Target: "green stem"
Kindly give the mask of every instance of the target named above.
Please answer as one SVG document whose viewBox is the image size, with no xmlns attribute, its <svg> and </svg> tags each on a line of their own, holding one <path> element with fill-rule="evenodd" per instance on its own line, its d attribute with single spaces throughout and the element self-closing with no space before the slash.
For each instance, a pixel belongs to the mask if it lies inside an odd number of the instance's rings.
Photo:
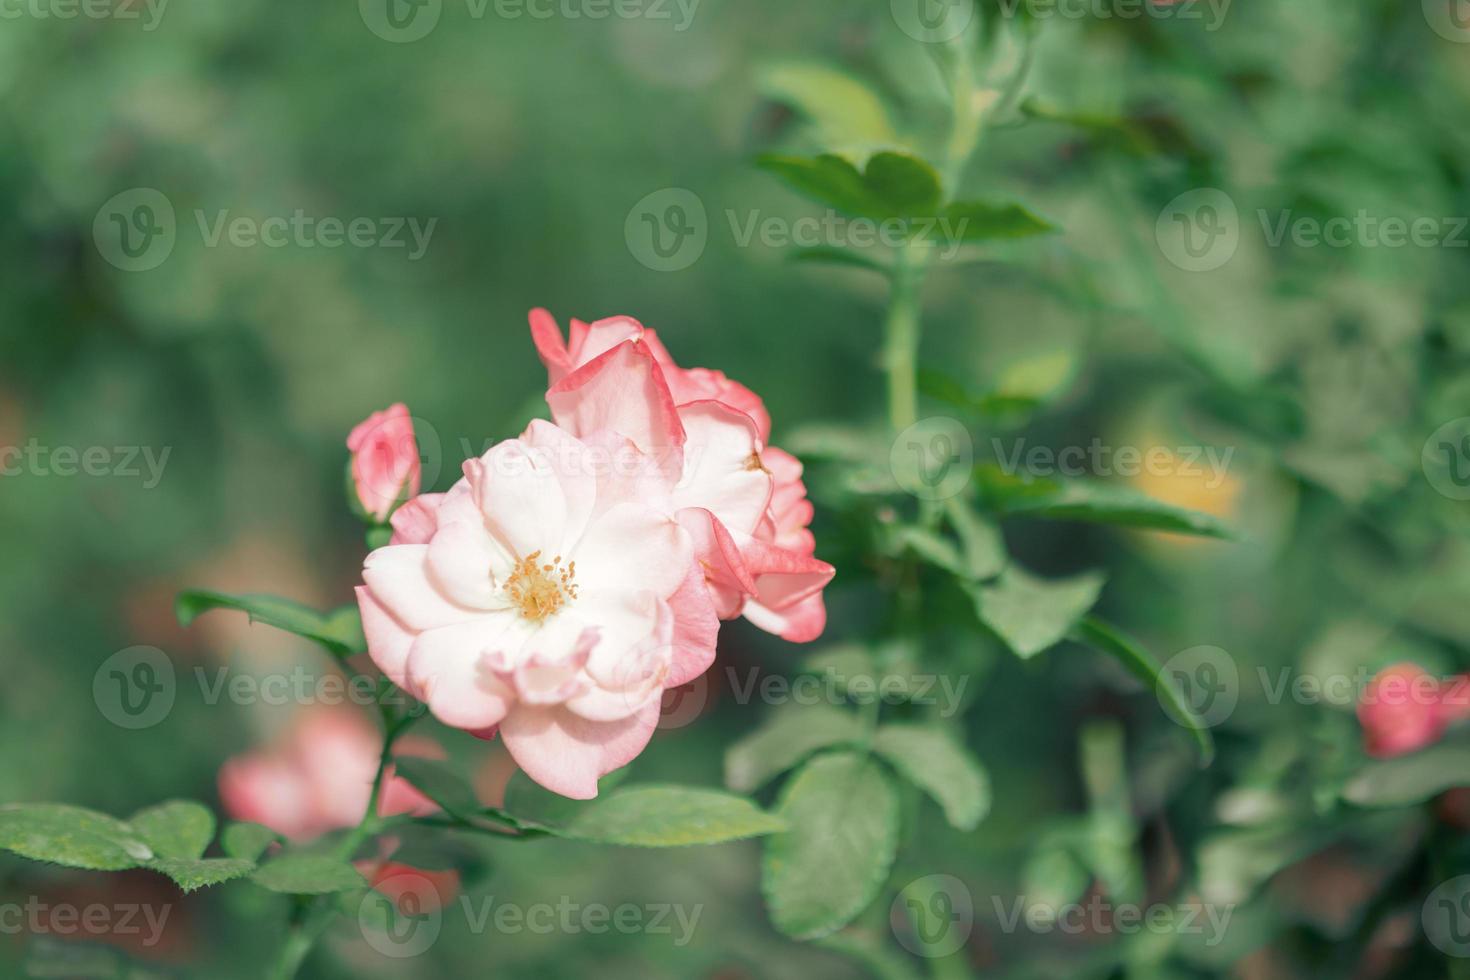
<svg viewBox="0 0 1470 980">
<path fill-rule="evenodd" d="M 380 697 L 380 703 L 384 724 L 384 739 L 368 802 L 360 822 L 338 843 L 337 856 L 348 862 L 362 845 L 381 830 L 384 822 L 378 815 L 379 804 L 388 768 L 392 760 L 392 748 L 399 736 L 418 719 L 419 714 L 407 713 L 397 718 Z M 292 980 L 320 937 L 335 917 L 334 895 L 313 897 L 307 905 L 298 908 L 286 939 L 268 976 L 272 980 Z"/>
<path fill-rule="evenodd" d="M 885 324 L 885 347 L 883 364 L 887 379 L 890 420 L 894 433 L 901 432 L 918 421 L 917 360 L 921 329 L 920 290 L 924 274 L 923 258 L 917 258 L 912 249 L 905 249 L 897 256 L 892 273 L 892 289 Z"/>
</svg>

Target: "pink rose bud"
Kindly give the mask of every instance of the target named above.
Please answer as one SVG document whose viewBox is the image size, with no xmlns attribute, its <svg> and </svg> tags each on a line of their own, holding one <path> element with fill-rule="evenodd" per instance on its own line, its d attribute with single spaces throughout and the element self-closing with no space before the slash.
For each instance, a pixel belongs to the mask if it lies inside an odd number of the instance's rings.
<svg viewBox="0 0 1470 980">
<path fill-rule="evenodd" d="M 352 455 L 351 470 L 355 493 L 364 511 L 379 524 L 385 523 L 398 502 L 418 495 L 421 477 L 419 452 L 409 412 L 405 404 L 397 403 L 383 411 L 376 412 L 353 429 L 346 444 Z"/>
<path fill-rule="evenodd" d="M 1364 731 L 1366 751 L 1372 756 L 1386 758 L 1414 752 L 1438 741 L 1449 721 L 1444 712 L 1444 692 L 1436 679 L 1412 663 L 1400 663 L 1385 669 L 1372 679 L 1360 698 L 1357 714 Z"/>
</svg>

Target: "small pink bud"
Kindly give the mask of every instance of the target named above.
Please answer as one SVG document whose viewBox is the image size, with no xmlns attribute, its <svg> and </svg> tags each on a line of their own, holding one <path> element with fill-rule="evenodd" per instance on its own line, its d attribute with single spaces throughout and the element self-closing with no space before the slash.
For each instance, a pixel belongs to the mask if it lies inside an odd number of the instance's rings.
<svg viewBox="0 0 1470 980">
<path fill-rule="evenodd" d="M 347 447 L 353 453 L 351 469 L 355 493 L 364 510 L 379 524 L 385 523 L 398 501 L 419 495 L 421 474 L 419 452 L 409 412 L 405 404 L 397 403 L 383 411 L 376 412 L 353 429 L 347 440 Z"/>
<path fill-rule="evenodd" d="M 1364 731 L 1366 752 L 1376 757 L 1385 758 L 1414 752 L 1438 741 L 1449 721 L 1444 712 L 1444 692 L 1438 680 L 1412 663 L 1399 663 L 1383 670 L 1371 680 L 1360 698 L 1357 714 Z"/>
</svg>

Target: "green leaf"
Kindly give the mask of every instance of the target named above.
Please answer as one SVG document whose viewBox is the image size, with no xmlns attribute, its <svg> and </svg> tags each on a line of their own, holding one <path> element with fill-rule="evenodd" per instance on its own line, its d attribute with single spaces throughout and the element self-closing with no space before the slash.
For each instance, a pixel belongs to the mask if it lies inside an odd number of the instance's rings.
<svg viewBox="0 0 1470 980">
<path fill-rule="evenodd" d="M 862 724 L 853 713 L 833 705 L 816 704 L 787 707 L 775 712 L 767 723 L 731 746 L 726 752 L 724 765 L 726 786 L 738 792 L 751 792 L 799 763 L 815 751 L 831 746 L 859 741 L 863 734 Z"/>
<path fill-rule="evenodd" d="M 985 770 L 972 754 L 945 732 L 930 726 L 910 724 L 888 724 L 877 729 L 872 748 L 887 760 L 903 775 L 941 805 L 950 824 L 959 830 L 973 830 L 988 812 L 991 802 L 990 784 Z"/>
<path fill-rule="evenodd" d="M 465 822 L 478 823 L 477 813 L 483 808 L 472 787 L 458 773 L 442 762 L 422 758 L 401 756 L 394 759 L 394 774 L 403 778 L 440 806 L 446 813 Z"/>
<path fill-rule="evenodd" d="M 893 529 L 891 537 L 894 554 L 912 553 L 923 561 L 962 578 L 968 578 L 968 566 L 958 544 L 937 531 L 922 526 L 904 525 Z"/>
<path fill-rule="evenodd" d="M 359 611 L 355 605 L 346 605 L 324 614 L 289 599 L 267 595 L 234 595 L 204 590 L 191 590 L 180 593 L 176 601 L 176 611 L 180 624 L 186 627 L 201 614 L 212 609 L 232 609 L 246 612 L 252 622 L 260 622 L 314 641 L 338 656 L 346 656 L 366 650 Z"/>
<path fill-rule="evenodd" d="M 1012 361 L 1001 370 L 990 396 L 1019 401 L 1042 402 L 1054 397 L 1066 387 L 1076 374 L 1078 366 L 1077 356 L 1069 350 L 1059 349 L 1038 352 Z"/>
<path fill-rule="evenodd" d="M 187 893 L 202 888 L 249 875 L 257 867 L 253 861 L 235 858 L 189 859 L 165 858 L 149 862 L 148 867 L 167 875 Z"/>
<path fill-rule="evenodd" d="M 1153 499 L 1127 486 L 1091 481 L 1063 481 L 1042 478 L 1034 480 L 1027 493 L 1011 498 L 1004 503 L 1004 513 L 1054 520 L 1067 520 L 1121 526 L 1227 539 L 1232 535 L 1226 525 L 1214 516 L 1173 506 Z"/>
<path fill-rule="evenodd" d="M 517 770 L 508 782 L 504 798 L 504 807 L 517 821 L 542 827 L 568 823 L 575 819 L 582 809 L 590 805 L 588 801 L 573 800 L 550 791 L 531 780 L 522 770 Z M 604 797 L 630 774 L 631 767 L 627 766 L 601 776 L 598 782 L 599 797 Z"/>
<path fill-rule="evenodd" d="M 227 856 L 253 862 L 258 861 L 270 844 L 283 840 L 276 832 L 262 825 L 248 822 L 237 822 L 226 825 L 221 837 L 221 846 Z"/>
<path fill-rule="evenodd" d="M 875 154 L 868 160 L 865 171 L 860 171 L 846 158 L 833 154 L 823 154 L 813 158 L 765 155 L 758 159 L 758 165 L 782 178 L 794 189 L 808 197 L 846 213 L 881 220 L 893 218 L 935 218 L 942 192 L 938 175 L 930 165 L 911 155 L 886 151 Z"/>
<path fill-rule="evenodd" d="M 1358 806 L 1375 808 L 1412 806 L 1423 802 L 1447 790 L 1466 785 L 1470 778 L 1470 745 L 1463 742 L 1442 742 L 1412 754 L 1389 759 L 1369 761 L 1347 784 L 1341 793 L 1344 799 Z"/>
<path fill-rule="evenodd" d="M 647 847 L 671 847 L 712 844 L 776 833 L 786 828 L 785 821 L 756 807 L 749 799 L 714 790 L 674 786 L 638 786 L 617 790 L 605 798 L 591 801 L 568 824 L 550 829 L 558 836 L 599 843 Z"/>
<path fill-rule="evenodd" d="M 888 265 L 852 248 L 843 248 L 831 246 L 815 246 L 796 249 L 789 253 L 790 261 L 805 264 L 834 264 L 868 269 L 886 275 L 891 273 Z"/>
<path fill-rule="evenodd" d="M 940 217 L 943 222 L 948 222 L 945 233 L 951 241 L 975 242 L 1002 239 L 1014 239 L 1055 232 L 1056 226 L 1016 203 L 1001 204 L 979 201 L 963 201 L 953 203 L 945 207 Z"/>
<path fill-rule="evenodd" d="M 893 217 L 931 217 L 939 210 L 942 194 L 939 175 L 930 165 L 917 157 L 895 152 L 881 152 L 873 155 L 868 161 L 863 178 L 870 192 Z"/>
<path fill-rule="evenodd" d="M 198 802 L 177 800 L 163 803 L 140 811 L 126 821 L 144 840 L 159 858 L 190 861 L 201 857 L 214 835 L 215 817 L 208 808 Z"/>
<path fill-rule="evenodd" d="M 349 863 L 331 855 L 308 852 L 286 852 L 258 868 L 252 876 L 254 882 L 272 891 L 290 894 L 323 894 L 343 891 L 364 885 L 364 879 Z"/>
<path fill-rule="evenodd" d="M 757 74 L 757 84 L 764 97 L 787 104 L 811 121 L 817 128 L 817 142 L 827 146 L 890 144 L 896 137 L 884 104 L 869 86 L 847 74 L 824 65 L 808 63 L 787 63 L 765 67 Z"/>
<path fill-rule="evenodd" d="M 776 812 L 786 819 L 789 829 L 767 841 L 763 863 L 762 888 L 773 923 L 781 932 L 795 939 L 814 939 L 827 936 L 849 923 L 872 902 L 887 876 L 896 852 L 899 823 L 898 795 L 891 779 L 881 766 L 860 754 L 843 752 L 823 755 L 810 760 L 783 788 Z"/>
<path fill-rule="evenodd" d="M 1002 572 L 1008 560 L 1003 537 L 996 525 L 976 512 L 972 506 L 956 495 L 945 502 L 945 510 L 948 521 L 960 538 L 964 553 L 964 564 L 966 573 L 971 579 L 984 580 L 994 578 Z"/>
<path fill-rule="evenodd" d="M 1207 723 L 1192 707 L 1188 698 L 1180 688 L 1178 680 L 1165 674 L 1161 665 L 1137 643 L 1105 622 L 1095 617 L 1086 617 L 1077 624 L 1076 639 L 1113 656 L 1127 669 L 1172 707 L 1174 719 L 1184 724 L 1191 733 L 1199 749 L 1201 766 L 1209 766 L 1213 760 L 1215 751 L 1212 733 Z"/>
<path fill-rule="evenodd" d="M 1061 580 L 1046 580 L 1035 577 L 1012 564 L 991 584 L 977 586 L 972 589 L 980 618 L 1020 657 L 1029 658 L 1060 642 L 1078 621 L 1096 602 L 1105 580 L 1104 574 L 1092 572 Z"/>
<path fill-rule="evenodd" d="M 31 804 L 0 807 L 0 847 L 30 859 L 86 870 L 122 870 L 137 867 L 155 857 L 154 852 L 138 832 L 121 820 L 87 809 L 61 804 Z"/>
</svg>

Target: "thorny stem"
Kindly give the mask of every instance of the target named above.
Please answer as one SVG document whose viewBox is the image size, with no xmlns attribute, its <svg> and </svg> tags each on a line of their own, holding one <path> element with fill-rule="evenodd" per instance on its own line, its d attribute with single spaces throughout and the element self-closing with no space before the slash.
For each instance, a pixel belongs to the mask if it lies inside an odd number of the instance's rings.
<svg viewBox="0 0 1470 980">
<path fill-rule="evenodd" d="M 336 853 L 343 861 L 350 861 L 359 848 L 382 829 L 384 823 L 378 812 L 387 769 L 391 763 L 393 746 L 400 735 L 417 720 L 420 714 L 410 711 L 398 716 L 379 698 L 384 724 L 384 739 L 368 802 L 360 822 L 339 843 Z M 325 895 L 313 898 L 295 910 L 286 940 L 269 975 L 272 980 L 292 980 L 320 937 L 335 917 L 334 895 Z"/>
</svg>

